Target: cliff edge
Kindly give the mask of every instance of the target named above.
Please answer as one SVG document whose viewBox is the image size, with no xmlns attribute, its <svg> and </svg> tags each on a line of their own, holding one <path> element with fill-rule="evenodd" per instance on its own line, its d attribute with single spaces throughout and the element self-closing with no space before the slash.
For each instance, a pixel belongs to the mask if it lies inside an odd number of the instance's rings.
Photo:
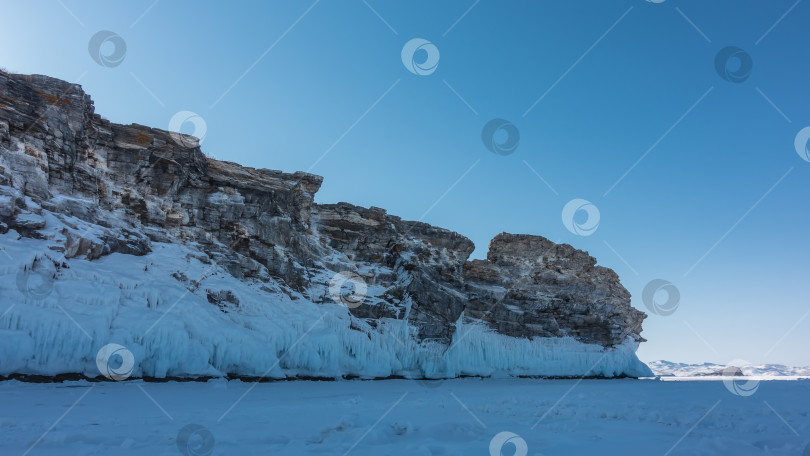
<svg viewBox="0 0 810 456">
<path fill-rule="evenodd" d="M 377 377 L 442 378 L 462 375 L 615 376 L 651 376 L 649 369 L 634 356 L 646 315 L 630 306 L 630 295 L 612 270 L 599 266 L 588 253 L 538 236 L 501 233 L 491 241 L 486 260 L 469 260 L 474 243 L 455 232 L 387 214 L 382 208 L 313 202 L 323 178 L 312 174 L 250 168 L 206 157 L 194 137 L 138 125 L 115 125 L 96 114 L 91 98 L 77 85 L 45 76 L 0 73 L 0 312 L 0 375 L 77 373 L 98 376 L 97 354 L 102 347 L 115 342 L 132 354 L 131 376 L 152 376 Z"/>
</svg>

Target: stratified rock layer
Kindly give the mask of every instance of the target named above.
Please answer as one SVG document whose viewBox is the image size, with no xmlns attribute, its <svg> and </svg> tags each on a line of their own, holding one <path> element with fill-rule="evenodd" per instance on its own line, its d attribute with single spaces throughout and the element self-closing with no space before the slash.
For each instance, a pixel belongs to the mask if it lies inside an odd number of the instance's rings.
<svg viewBox="0 0 810 456">
<path fill-rule="evenodd" d="M 368 286 L 368 295 L 360 306 L 350 306 L 352 330 L 373 331 L 385 320 L 405 321 L 414 330 L 406 333 L 416 341 L 449 346 L 457 334 L 457 325 L 480 324 L 503 336 L 522 339 L 569 338 L 610 349 L 629 341 L 639 342 L 644 314 L 630 306 L 630 296 L 612 270 L 596 265 L 596 260 L 585 252 L 537 236 L 501 234 L 492 239 L 486 260 L 467 261 L 474 244 L 463 235 L 418 222 L 405 221 L 378 208 L 362 208 L 345 203 L 316 205 L 313 198 L 323 179 L 316 175 L 250 168 L 209 158 L 202 153 L 196 138 L 138 125 L 116 125 L 95 114 L 92 100 L 79 86 L 45 76 L 0 74 L 0 233 L 14 231 L 22 238 L 49 239 L 58 243 L 50 248 L 70 259 L 95 261 L 111 254 L 147 255 L 159 244 L 180 244 L 198 253 L 200 260 L 217 265 L 242 282 L 267 283 L 267 294 L 319 304 L 334 302 L 328 286 L 335 273 L 353 274 Z M 206 299 L 224 311 L 239 312 L 239 299 L 228 290 L 207 290 Z M 180 285 L 195 293 L 199 280 L 180 271 L 173 275 Z M 65 224 L 56 237 L 43 231 L 50 214 Z M 75 221 L 86 222 L 97 228 L 90 237 Z"/>
</svg>

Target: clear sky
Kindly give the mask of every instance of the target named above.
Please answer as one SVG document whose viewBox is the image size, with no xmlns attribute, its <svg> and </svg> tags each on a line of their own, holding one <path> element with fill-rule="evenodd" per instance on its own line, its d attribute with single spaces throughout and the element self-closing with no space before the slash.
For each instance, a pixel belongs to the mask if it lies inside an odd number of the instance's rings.
<svg viewBox="0 0 810 456">
<path fill-rule="evenodd" d="M 810 2 L 717 0 L 517 1 L 264 1 L 248 2 L 24 0 L 3 2 L 0 66 L 14 72 L 46 74 L 81 84 L 94 98 L 97 112 L 114 122 L 167 128 L 175 113 L 191 110 L 205 122 L 204 152 L 252 167 L 309 171 L 326 177 L 317 202 L 346 201 L 459 231 L 476 242 L 474 257 L 485 257 L 489 239 L 501 232 L 538 234 L 589 251 L 602 265 L 615 269 L 633 296 L 633 305 L 649 313 L 639 354 L 642 360 L 707 361 L 722 363 L 739 358 L 758 363 L 810 364 L 810 303 L 808 287 L 810 164 L 799 156 L 793 140 L 810 122 Z M 669 315 L 652 314 L 642 299 L 644 287 L 656 278 L 671 283 L 652 298 L 666 314 L 667 290 L 678 290 L 677 308 Z M 495 125 L 495 144 L 520 137 L 512 154 L 494 154 L 484 145 L 481 132 L 493 118 L 507 121 Z M 588 201 L 569 206 L 574 221 L 563 222 L 563 207 L 575 198 Z M 100 30 L 113 32 L 96 40 L 102 43 L 91 56 L 92 39 Z M 423 39 L 407 48 L 404 66 L 402 48 L 413 38 Z M 180 130 L 192 133 L 193 122 L 185 122 Z"/>
</svg>

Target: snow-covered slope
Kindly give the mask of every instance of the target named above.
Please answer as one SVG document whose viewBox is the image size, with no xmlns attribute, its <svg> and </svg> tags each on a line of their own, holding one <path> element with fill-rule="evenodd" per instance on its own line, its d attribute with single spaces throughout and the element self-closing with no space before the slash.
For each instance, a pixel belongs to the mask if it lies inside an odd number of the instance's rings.
<svg viewBox="0 0 810 456">
<path fill-rule="evenodd" d="M 414 327 L 405 320 L 382 318 L 375 329 L 349 313 L 347 306 L 328 302 L 316 304 L 297 293 L 286 294 L 275 281 L 245 282 L 236 279 L 222 267 L 201 257 L 198 252 L 181 245 L 154 243 L 152 252 L 142 257 L 115 253 L 93 261 L 67 258 L 53 249 L 65 241 L 59 231 L 66 227 L 55 215 L 43 211 L 48 228 L 41 231 L 48 240 L 23 239 L 13 230 L 0 236 L 4 259 L 0 266 L 0 296 L 7 297 L 0 305 L 0 375 L 19 373 L 52 375 L 75 371 L 95 378 L 100 373 L 96 358 L 101 347 L 115 342 L 134 354 L 133 376 L 221 376 L 227 374 L 281 378 L 291 376 L 337 377 L 345 376 L 386 377 L 391 375 L 438 378 L 468 375 L 645 376 L 645 366 L 638 361 L 632 341 L 609 350 L 599 345 L 581 343 L 572 338 L 523 339 L 498 334 L 483 325 L 460 323 L 450 346 L 415 341 Z M 214 305 L 207 299 L 211 291 L 229 290 L 240 304 Z M 178 272 L 195 279 L 193 284 L 176 279 Z M 68 220 L 81 228 L 93 230 L 77 220 Z"/>
<path fill-rule="evenodd" d="M 130 376 L 189 377 L 225 375 L 283 377 L 452 377 L 461 375 L 648 376 L 652 372 L 635 357 L 644 314 L 630 306 L 630 297 L 612 270 L 599 266 L 588 253 L 537 236 L 502 234 L 493 239 L 486 260 L 467 261 L 474 247 L 465 236 L 423 223 L 404 221 L 378 208 L 360 208 L 349 204 L 319 205 L 313 200 L 323 178 L 308 174 L 249 168 L 204 157 L 195 138 L 137 125 L 114 125 L 95 114 L 91 99 L 80 87 L 43 76 L 11 75 L 0 71 L 0 303 L 0 375 L 78 373 L 119 378 Z"/>
</svg>

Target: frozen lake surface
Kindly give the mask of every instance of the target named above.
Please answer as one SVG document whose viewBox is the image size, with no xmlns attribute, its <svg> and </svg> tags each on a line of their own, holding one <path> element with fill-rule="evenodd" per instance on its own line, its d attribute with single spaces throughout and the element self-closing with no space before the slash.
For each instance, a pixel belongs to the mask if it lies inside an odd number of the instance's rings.
<svg viewBox="0 0 810 456">
<path fill-rule="evenodd" d="M 405 380 L 316 382 L 304 381 L 253 384 L 239 381 L 145 383 L 141 381 L 90 383 L 85 381 L 44 384 L 0 381 L 0 452 L 4 455 L 205 455 L 289 455 L 312 454 L 335 455 L 589 455 L 804 455 L 810 442 L 810 380 L 738 382 L 740 389 L 729 388 L 721 381 L 592 380 L 468 379 L 433 382 Z"/>
</svg>

